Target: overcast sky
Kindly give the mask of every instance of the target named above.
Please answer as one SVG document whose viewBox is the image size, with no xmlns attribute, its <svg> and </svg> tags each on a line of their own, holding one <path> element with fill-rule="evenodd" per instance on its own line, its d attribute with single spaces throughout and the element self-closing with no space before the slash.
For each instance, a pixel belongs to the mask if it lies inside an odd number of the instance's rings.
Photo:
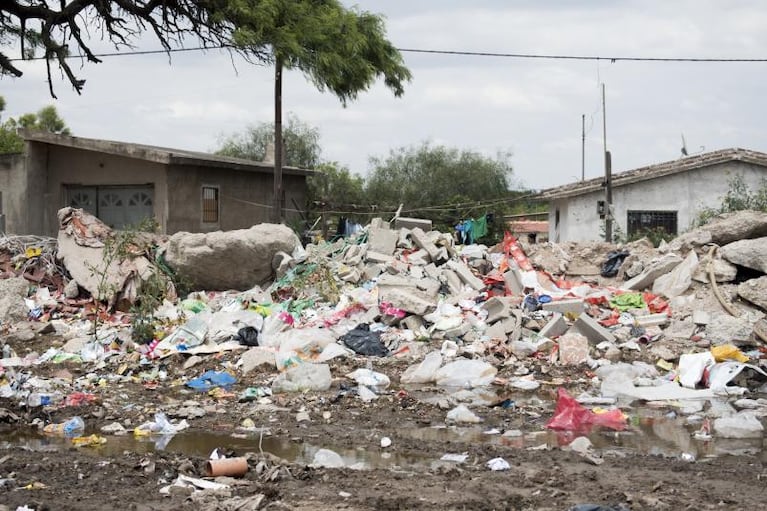
<svg viewBox="0 0 767 511">
<path fill-rule="evenodd" d="M 679 158 L 684 133 L 689 153 L 735 147 L 767 151 L 767 63 L 688 63 L 583 61 L 416 54 L 403 53 L 415 78 L 400 99 L 379 84 L 344 109 L 334 97 L 318 92 L 298 71 L 285 74 L 284 109 L 320 130 L 324 159 L 339 161 L 364 176 L 369 170 L 368 157 L 386 155 L 391 149 L 429 141 L 494 156 L 498 151 L 511 151 L 516 180 L 528 187 L 547 188 L 581 179 L 581 115 L 586 114 L 586 178 L 603 174 L 600 82 L 606 85 L 607 139 L 615 172 Z M 400 48 L 506 53 L 654 57 L 767 58 L 767 5 L 761 0 L 627 0 L 541 1 L 373 0 L 356 2 L 360 8 L 386 15 L 389 38 Z M 7 100 L 6 116 L 33 111 L 53 102 L 75 135 L 204 151 L 216 150 L 222 135 L 241 131 L 249 124 L 272 120 L 273 69 L 250 65 L 223 51 L 113 57 L 75 70 L 87 83 L 82 96 L 77 96 L 63 79 L 54 83 L 59 100 L 49 98 L 43 62 L 21 63 L 22 79 L 1 78 L 0 92 Z M 158 44 L 147 37 L 141 49 L 157 49 Z"/>
</svg>

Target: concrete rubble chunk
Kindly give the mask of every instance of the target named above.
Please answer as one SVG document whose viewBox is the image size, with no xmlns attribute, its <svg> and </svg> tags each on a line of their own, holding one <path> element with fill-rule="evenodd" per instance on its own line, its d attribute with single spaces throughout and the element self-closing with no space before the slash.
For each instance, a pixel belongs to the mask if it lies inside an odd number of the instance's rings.
<svg viewBox="0 0 767 511">
<path fill-rule="evenodd" d="M 371 225 L 368 230 L 368 240 L 369 250 L 390 256 L 394 254 L 399 236 L 399 231 L 390 229 L 388 227 L 384 228 L 374 227 Z"/>
<path fill-rule="evenodd" d="M 422 317 L 417 315 L 411 315 L 404 318 L 402 322 L 408 329 L 414 331 L 418 331 L 424 327 L 424 321 Z"/>
<path fill-rule="evenodd" d="M 504 279 L 507 289 L 514 295 L 518 296 L 524 294 L 524 287 L 521 275 L 517 269 L 511 269 L 503 274 Z"/>
<path fill-rule="evenodd" d="M 558 339 L 559 353 L 559 363 L 562 365 L 578 365 L 589 360 L 589 340 L 584 336 L 576 332 L 568 332 Z"/>
<path fill-rule="evenodd" d="M 366 254 L 366 262 L 371 263 L 379 263 L 388 264 L 393 260 L 393 256 L 384 254 L 380 252 L 368 250 Z"/>
<path fill-rule="evenodd" d="M 692 320 L 694 324 L 699 325 L 707 325 L 711 320 L 710 314 L 706 310 L 697 309 L 692 312 Z"/>
<path fill-rule="evenodd" d="M 431 257 L 427 251 L 420 248 L 418 251 L 412 253 L 407 256 L 407 260 L 410 264 L 420 266 L 425 266 L 431 263 L 432 261 Z"/>
<path fill-rule="evenodd" d="M 717 345 L 731 343 L 738 345 L 742 345 L 750 343 L 751 333 L 753 332 L 754 324 L 762 317 L 754 314 L 743 314 L 737 318 L 733 317 L 726 313 L 722 312 L 716 314 L 712 314 L 710 323 L 706 325 L 705 336 L 713 345 Z"/>
<path fill-rule="evenodd" d="M 436 299 L 439 293 L 440 287 L 441 289 L 441 284 L 438 280 L 429 278 L 423 278 L 421 279 L 414 279 L 417 288 L 422 291 L 427 295 L 435 298 Z"/>
<path fill-rule="evenodd" d="M 767 257 L 764 256 L 767 254 L 767 237 L 740 240 L 721 247 L 720 252 L 723 258 L 736 265 L 742 266 L 759 271 L 763 273 L 767 273 Z"/>
<path fill-rule="evenodd" d="M 355 244 L 353 245 L 349 245 L 347 249 L 344 254 L 343 263 L 352 266 L 356 266 L 360 264 L 365 256 L 368 248 L 366 244 Z"/>
<path fill-rule="evenodd" d="M 448 289 L 451 294 L 455 295 L 459 294 L 463 286 L 461 280 L 456 272 L 448 269 L 444 269 L 441 274 Z"/>
<path fill-rule="evenodd" d="M 432 231 L 432 221 L 427 219 L 422 219 L 406 217 L 397 217 L 394 222 L 394 228 L 397 229 L 403 228 L 410 229 L 419 228 L 425 231 Z"/>
<path fill-rule="evenodd" d="M 291 253 L 301 244 L 295 233 L 289 227 L 279 224 L 260 224 L 247 229 L 201 233 L 178 232 L 170 237 L 165 255 L 168 263 L 181 277 L 187 279 L 196 289 L 213 290 L 246 290 L 266 283 L 273 277 L 274 271 L 271 264 L 274 254 L 280 251 Z"/>
<path fill-rule="evenodd" d="M 734 241 L 748 239 L 757 238 L 767 236 L 767 213 L 750 210 L 745 210 L 723 214 L 716 217 L 700 228 L 710 233 L 711 242 L 721 245 L 725 245 Z"/>
<path fill-rule="evenodd" d="M 416 227 L 411 230 L 410 234 L 412 239 L 416 246 L 428 253 L 431 261 L 437 263 L 440 256 L 440 249 L 435 245 L 421 228 Z"/>
<path fill-rule="evenodd" d="M 567 299 L 563 300 L 557 300 L 542 304 L 541 308 L 546 311 L 557 312 L 561 314 L 569 314 L 577 317 L 584 312 L 584 302 L 580 299 Z"/>
<path fill-rule="evenodd" d="M 764 310 L 767 310 L 767 276 L 763 276 L 755 279 L 751 279 L 740 284 L 737 289 L 739 296 Z"/>
<path fill-rule="evenodd" d="M 436 307 L 436 301 L 425 293 L 414 287 L 404 288 L 406 287 L 386 287 L 381 289 L 381 301 L 391 303 L 393 307 L 398 308 L 410 313 L 418 315 L 423 315 L 433 311 Z"/>
<path fill-rule="evenodd" d="M 682 257 L 674 253 L 670 253 L 663 256 L 659 259 L 653 262 L 639 275 L 625 282 L 622 287 L 627 290 L 644 290 L 650 286 L 661 276 L 666 274 L 671 271 L 683 261 Z"/>
<path fill-rule="evenodd" d="M 431 278 L 438 279 L 443 269 L 437 268 L 436 264 L 430 263 L 423 267 L 424 272 L 427 276 Z"/>
<path fill-rule="evenodd" d="M 539 333 L 542 337 L 555 338 L 565 334 L 569 328 L 563 314 L 559 313 L 555 313 L 554 315 Z"/>
<path fill-rule="evenodd" d="M 709 264 L 713 264 L 713 269 L 715 281 L 719 283 L 724 282 L 731 282 L 736 279 L 737 273 L 737 267 L 733 264 L 720 258 L 716 258 L 712 261 L 708 255 L 701 257 L 698 267 L 693 274 L 693 279 L 699 282 L 706 283 L 710 283 L 709 272 Z"/>
<path fill-rule="evenodd" d="M 79 287 L 75 279 L 71 279 L 65 286 L 63 291 L 66 298 L 73 299 L 77 298 L 79 295 Z"/>
<path fill-rule="evenodd" d="M 377 283 L 379 287 L 417 287 L 417 282 L 412 279 L 402 275 L 395 275 L 384 273 L 379 276 Z"/>
<path fill-rule="evenodd" d="M 454 260 L 449 260 L 447 266 L 457 274 L 461 281 L 475 290 L 479 291 L 485 288 L 484 283 L 472 273 L 468 266 L 462 262 Z"/>
<path fill-rule="evenodd" d="M 615 336 L 605 328 L 601 326 L 598 322 L 586 313 L 582 313 L 574 324 L 573 329 L 577 332 L 585 336 L 591 343 L 596 344 L 606 341 L 613 343 L 617 342 Z"/>
<path fill-rule="evenodd" d="M 482 304 L 481 308 L 487 311 L 488 315 L 485 321 L 490 324 L 509 317 L 511 313 L 512 299 L 511 297 L 505 297 L 493 296 Z"/>
<path fill-rule="evenodd" d="M 29 284 L 23 277 L 18 277 L 7 279 L 0 279 L 0 321 L 5 322 L 11 322 L 25 320 L 27 317 L 28 310 L 24 301 L 27 296 Z"/>
</svg>

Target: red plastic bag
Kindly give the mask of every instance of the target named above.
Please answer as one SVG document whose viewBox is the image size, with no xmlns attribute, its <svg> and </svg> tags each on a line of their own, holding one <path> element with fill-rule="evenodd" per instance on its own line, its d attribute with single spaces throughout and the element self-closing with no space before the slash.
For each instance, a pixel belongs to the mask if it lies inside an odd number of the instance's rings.
<svg viewBox="0 0 767 511">
<path fill-rule="evenodd" d="M 522 249 L 519 245 L 516 238 L 508 232 L 505 232 L 503 243 L 503 248 L 505 253 L 513 258 L 521 270 L 528 271 L 533 270 L 533 267 L 529 260 Z"/>
<path fill-rule="evenodd" d="M 546 427 L 553 430 L 574 431 L 581 433 L 588 433 L 595 425 L 619 431 L 626 429 L 626 421 L 622 413 L 618 408 L 605 413 L 597 414 L 578 403 L 565 389 L 560 387 L 558 391 L 558 399 L 553 417 L 547 422 Z"/>
</svg>

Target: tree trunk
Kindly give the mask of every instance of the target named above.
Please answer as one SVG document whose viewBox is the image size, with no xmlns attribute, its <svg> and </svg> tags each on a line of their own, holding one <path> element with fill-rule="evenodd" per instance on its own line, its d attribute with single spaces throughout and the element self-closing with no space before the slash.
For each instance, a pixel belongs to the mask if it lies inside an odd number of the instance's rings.
<svg viewBox="0 0 767 511">
<path fill-rule="evenodd" d="M 275 103 L 274 108 L 275 117 L 274 126 L 274 192 L 272 218 L 274 223 L 283 223 L 285 218 L 284 211 L 284 195 L 282 175 L 283 166 L 282 133 L 282 72 L 283 70 L 281 57 L 277 57 L 275 63 L 275 82 L 274 99 Z"/>
</svg>

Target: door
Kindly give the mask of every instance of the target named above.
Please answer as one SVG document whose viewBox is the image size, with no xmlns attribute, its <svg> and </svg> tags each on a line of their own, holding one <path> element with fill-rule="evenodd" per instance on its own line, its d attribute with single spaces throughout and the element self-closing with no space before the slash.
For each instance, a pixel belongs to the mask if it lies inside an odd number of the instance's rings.
<svg viewBox="0 0 767 511">
<path fill-rule="evenodd" d="M 67 193 L 69 206 L 83 209 L 93 214 L 112 228 L 119 229 L 135 226 L 148 218 L 154 218 L 153 201 L 153 185 L 139 185 L 137 186 L 67 186 Z"/>
</svg>

